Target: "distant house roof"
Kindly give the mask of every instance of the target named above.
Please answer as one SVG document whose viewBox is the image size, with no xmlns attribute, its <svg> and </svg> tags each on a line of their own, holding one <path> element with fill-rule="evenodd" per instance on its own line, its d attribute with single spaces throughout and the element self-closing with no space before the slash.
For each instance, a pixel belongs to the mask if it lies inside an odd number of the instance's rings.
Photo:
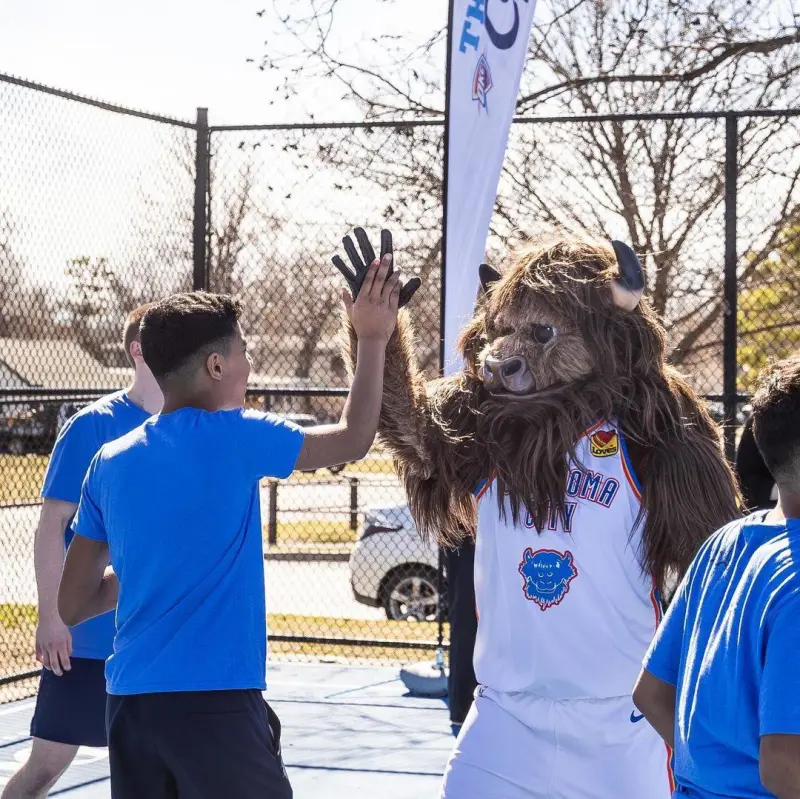
<svg viewBox="0 0 800 799">
<path fill-rule="evenodd" d="M 128 368 L 110 367 L 104 366 L 74 340 L 52 339 L 33 340 L 29 339 L 0 338 L 0 362 L 19 379 L 21 387 L 27 386 L 57 389 L 84 388 L 114 389 L 124 387 L 132 378 L 132 370 Z"/>
</svg>

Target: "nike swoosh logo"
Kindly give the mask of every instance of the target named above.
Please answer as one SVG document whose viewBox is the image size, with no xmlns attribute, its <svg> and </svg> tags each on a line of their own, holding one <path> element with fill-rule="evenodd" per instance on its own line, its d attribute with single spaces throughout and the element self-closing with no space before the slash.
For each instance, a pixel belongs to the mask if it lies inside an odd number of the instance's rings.
<svg viewBox="0 0 800 799">
<path fill-rule="evenodd" d="M 638 715 L 633 711 L 632 711 L 630 716 L 630 720 L 632 723 L 636 723 L 640 721 L 644 718 L 643 714 Z"/>
</svg>

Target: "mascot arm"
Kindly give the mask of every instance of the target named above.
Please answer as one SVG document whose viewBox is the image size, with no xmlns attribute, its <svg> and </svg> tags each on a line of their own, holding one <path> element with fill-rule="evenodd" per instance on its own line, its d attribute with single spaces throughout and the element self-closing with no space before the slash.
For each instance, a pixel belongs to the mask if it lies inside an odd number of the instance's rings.
<svg viewBox="0 0 800 799">
<path fill-rule="evenodd" d="M 393 457 L 398 474 L 405 487 L 411 510 L 420 533 L 445 545 L 456 544 L 465 534 L 474 532 L 475 514 L 474 489 L 485 474 L 474 436 L 479 385 L 463 373 L 427 383 L 420 371 L 415 357 L 413 327 L 404 309 L 399 315 L 397 328 L 388 345 L 384 378 L 383 401 L 378 431 L 380 439 Z M 352 374 L 355 366 L 357 340 L 354 329 L 348 320 L 345 359 Z"/>
<path fill-rule="evenodd" d="M 683 414 L 683 423 L 680 428 L 665 434 L 645 447 L 634 446 L 631 453 L 642 484 L 642 504 L 646 515 L 643 539 L 645 562 L 663 596 L 667 595 L 667 586 L 676 578 L 681 579 L 703 542 L 716 530 L 741 516 L 741 498 L 733 471 L 724 456 L 718 428 L 687 385 L 682 380 L 673 378 L 673 389 L 679 396 Z"/>
<path fill-rule="evenodd" d="M 403 482 L 418 529 L 426 537 L 435 537 L 443 544 L 454 543 L 475 528 L 474 489 L 483 475 L 480 461 L 475 452 L 475 435 L 478 387 L 464 374 L 427 384 L 420 371 L 414 353 L 413 329 L 405 311 L 401 311 L 395 331 L 387 347 L 382 409 L 379 424 L 379 436 L 393 456 L 398 474 Z M 354 232 L 358 246 L 348 237 L 343 238 L 343 246 L 350 262 L 350 267 L 338 255 L 333 257 L 333 263 L 346 280 L 353 296 L 357 296 L 376 253 L 363 229 L 357 227 Z M 357 347 L 355 332 L 348 319 L 345 340 L 345 362 L 353 376 Z M 419 278 L 411 278 L 401 289 L 399 305 L 402 309 L 420 286 Z M 381 234 L 380 258 L 393 254 L 392 235 L 384 229 Z"/>
</svg>

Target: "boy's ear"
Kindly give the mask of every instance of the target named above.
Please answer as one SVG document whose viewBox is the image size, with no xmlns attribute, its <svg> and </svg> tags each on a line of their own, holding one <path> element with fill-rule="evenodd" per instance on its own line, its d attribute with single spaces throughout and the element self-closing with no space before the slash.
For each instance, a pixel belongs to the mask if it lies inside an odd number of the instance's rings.
<svg viewBox="0 0 800 799">
<path fill-rule="evenodd" d="M 213 380 L 221 380 L 223 375 L 222 359 L 219 353 L 213 352 L 206 359 L 205 367 L 208 374 Z"/>
<path fill-rule="evenodd" d="M 134 360 L 143 359 L 142 351 L 141 342 L 137 340 L 131 342 L 129 349 L 130 351 L 130 355 Z"/>
</svg>

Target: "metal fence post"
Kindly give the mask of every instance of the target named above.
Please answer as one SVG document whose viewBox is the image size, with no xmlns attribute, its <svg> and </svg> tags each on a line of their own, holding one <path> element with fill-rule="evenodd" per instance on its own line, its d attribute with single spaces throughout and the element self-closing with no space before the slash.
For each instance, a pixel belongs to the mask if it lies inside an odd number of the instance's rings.
<svg viewBox="0 0 800 799">
<path fill-rule="evenodd" d="M 358 478 L 352 477 L 350 479 L 350 529 L 355 531 L 358 527 L 358 487 L 359 483 Z"/>
<path fill-rule="evenodd" d="M 273 480 L 269 482 L 269 503 L 268 526 L 268 546 L 274 546 L 277 544 L 277 529 L 278 507 L 278 482 Z"/>
<path fill-rule="evenodd" d="M 207 243 L 208 209 L 207 201 L 210 170 L 210 152 L 209 143 L 208 112 L 207 108 L 197 108 L 196 135 L 195 181 L 194 192 L 193 260 L 193 290 L 203 290 L 208 288 L 207 259 Z"/>
<path fill-rule="evenodd" d="M 437 635 L 437 644 L 435 660 L 436 667 L 441 670 L 444 670 L 444 621 L 446 609 L 445 606 L 446 597 L 444 567 L 444 551 L 441 545 L 438 549 L 437 578 L 437 589 L 438 599 L 436 613 Z"/>
<path fill-rule="evenodd" d="M 735 459 L 736 433 L 736 420 L 738 408 L 737 351 L 738 322 L 737 317 L 737 193 L 738 171 L 738 118 L 736 114 L 730 113 L 725 116 L 725 248 L 724 275 L 723 366 L 723 397 L 725 421 L 724 435 L 726 455 L 731 462 Z"/>
</svg>

